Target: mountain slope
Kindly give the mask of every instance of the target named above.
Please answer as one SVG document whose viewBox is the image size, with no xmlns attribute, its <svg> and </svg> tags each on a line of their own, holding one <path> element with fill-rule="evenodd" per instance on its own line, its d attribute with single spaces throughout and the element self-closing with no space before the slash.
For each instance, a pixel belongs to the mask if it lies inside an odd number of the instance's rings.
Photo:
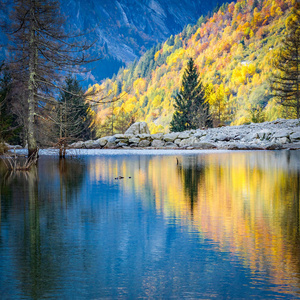
<svg viewBox="0 0 300 300">
<path fill-rule="evenodd" d="M 225 0 L 212 0 L 208 2 L 204 0 L 146 0 L 142 1 L 134 0 L 62 0 L 62 10 L 68 17 L 68 22 L 74 27 L 82 31 L 94 29 L 98 41 L 94 50 L 104 54 L 105 59 L 110 59 L 109 69 L 102 71 L 105 66 L 106 62 L 100 61 L 93 72 L 99 79 L 106 75 L 107 77 L 111 75 L 112 71 L 117 72 L 121 62 L 126 63 L 132 62 L 146 52 L 145 51 L 158 43 L 166 40 L 170 35 L 178 33 L 189 23 L 196 23 L 199 16 L 215 8 L 216 4 L 225 2 Z M 111 58 L 119 61 L 112 64 Z"/>
<path fill-rule="evenodd" d="M 284 115 L 282 109 L 271 99 L 268 81 L 272 71 L 272 61 L 277 52 L 285 30 L 285 21 L 294 0 L 265 0 L 261 1 L 249 0 L 240 0 L 234 3 L 224 6 L 210 18 L 199 20 L 196 26 L 189 26 L 180 34 L 170 38 L 163 44 L 146 52 L 139 62 L 126 69 L 120 70 L 116 78 L 107 80 L 101 85 L 94 86 L 97 90 L 101 90 L 105 93 L 117 94 L 121 91 L 129 91 L 114 107 L 114 114 L 117 119 L 120 111 L 134 116 L 139 120 L 144 120 L 149 124 L 152 132 L 167 131 L 174 110 L 172 96 L 179 89 L 183 72 L 189 57 L 193 57 L 197 65 L 203 82 L 207 87 L 207 93 L 216 125 L 220 123 L 233 124 L 240 124 L 257 119 L 273 120 Z M 99 126 L 112 109 L 105 107 L 98 110 L 97 119 Z"/>
<path fill-rule="evenodd" d="M 91 78 L 95 77 L 98 81 L 106 77 L 110 77 L 117 72 L 120 67 L 139 58 L 145 51 L 158 43 L 166 40 L 170 35 L 179 33 L 188 23 L 196 23 L 199 16 L 213 10 L 217 4 L 225 2 L 227 0 L 212 0 L 208 2 L 205 0 L 145 0 L 141 1 L 137 0 L 61 0 L 61 12 L 66 16 L 66 28 L 72 32 L 77 29 L 81 33 L 94 30 L 94 36 L 96 43 L 92 51 L 101 55 L 103 59 L 96 63 L 92 64 Z M 8 12 L 13 5 L 13 1 L 3 0 L 0 4 L 0 11 L 4 20 L 8 21 Z M 1 43 L 5 45 L 7 41 L 3 33 L 0 32 L 0 56 L 6 57 L 5 46 L 1 48 Z"/>
</svg>

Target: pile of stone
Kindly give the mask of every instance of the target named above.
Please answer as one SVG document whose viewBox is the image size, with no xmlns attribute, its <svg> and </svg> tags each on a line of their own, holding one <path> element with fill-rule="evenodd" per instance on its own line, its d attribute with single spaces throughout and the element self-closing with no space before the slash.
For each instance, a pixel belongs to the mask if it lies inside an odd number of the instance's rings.
<svg viewBox="0 0 300 300">
<path fill-rule="evenodd" d="M 265 149 L 269 150 L 284 149 L 300 149 L 300 119 L 284 120 L 286 119 L 279 119 L 272 122 L 256 123 L 252 123 L 248 125 L 234 126 L 227 126 L 218 128 L 200 129 L 181 132 L 163 134 L 163 133 L 150 134 L 147 124 L 144 122 L 138 122 L 134 124 L 123 134 L 118 134 L 84 142 L 78 142 L 71 145 L 71 148 L 83 148 L 87 149 L 104 148 L 108 149 L 123 148 L 134 148 L 175 149 L 218 149 L 241 150 L 249 149 L 250 150 L 261 150 Z"/>
</svg>

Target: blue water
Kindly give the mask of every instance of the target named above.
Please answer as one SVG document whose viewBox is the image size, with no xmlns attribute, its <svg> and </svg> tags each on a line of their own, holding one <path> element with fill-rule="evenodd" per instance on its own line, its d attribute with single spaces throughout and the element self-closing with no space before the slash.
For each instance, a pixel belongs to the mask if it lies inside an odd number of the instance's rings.
<svg viewBox="0 0 300 300">
<path fill-rule="evenodd" d="M 278 298 L 291 299 L 300 298 L 299 216 L 300 156 L 298 151 L 266 152 L 167 152 L 160 153 L 120 152 L 79 153 L 61 162 L 55 155 L 41 155 L 37 168 L 25 173 L 8 174 L 2 164 L 0 168 L 1 202 L 0 221 L 0 287 L 1 299 L 133 299 L 140 298 L 171 299 L 273 299 Z"/>
</svg>

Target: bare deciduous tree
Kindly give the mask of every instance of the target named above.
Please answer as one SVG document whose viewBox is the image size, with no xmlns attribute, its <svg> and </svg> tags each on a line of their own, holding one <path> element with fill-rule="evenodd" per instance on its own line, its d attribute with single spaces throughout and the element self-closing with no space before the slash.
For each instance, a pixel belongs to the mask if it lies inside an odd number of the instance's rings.
<svg viewBox="0 0 300 300">
<path fill-rule="evenodd" d="M 55 89 L 59 88 L 62 75 L 77 70 L 79 66 L 95 60 L 86 56 L 85 53 L 92 45 L 92 43 L 86 43 L 84 36 L 72 36 L 64 32 L 64 19 L 61 15 L 59 1 L 55 0 L 14 0 L 14 6 L 10 14 L 8 30 L 7 31 L 10 45 L 9 49 L 12 60 L 10 63 L 11 74 L 15 82 L 21 82 L 24 89 L 23 93 L 26 95 L 27 103 L 23 105 L 27 107 L 27 120 L 26 124 L 27 130 L 28 156 L 33 153 L 37 153 L 36 122 L 44 107 L 50 103 L 55 103 Z"/>
</svg>

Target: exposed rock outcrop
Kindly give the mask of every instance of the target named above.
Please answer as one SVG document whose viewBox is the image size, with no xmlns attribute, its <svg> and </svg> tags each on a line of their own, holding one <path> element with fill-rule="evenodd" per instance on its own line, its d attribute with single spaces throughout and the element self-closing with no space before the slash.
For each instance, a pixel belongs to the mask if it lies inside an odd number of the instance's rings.
<svg viewBox="0 0 300 300">
<path fill-rule="evenodd" d="M 289 120 L 281 119 L 272 122 L 256 123 L 252 123 L 248 125 L 234 126 L 230 126 L 218 128 L 211 128 L 203 130 L 199 129 L 182 132 L 164 134 L 160 133 L 154 134 L 150 134 L 146 122 L 138 122 L 134 124 L 127 130 L 125 134 L 118 134 L 108 137 L 103 137 L 94 141 L 78 142 L 71 145 L 71 148 L 139 148 L 168 149 L 172 148 L 177 149 L 217 149 L 240 150 L 266 150 L 289 149 L 300 149 L 300 119 L 293 119 Z"/>
<path fill-rule="evenodd" d="M 125 135 L 130 135 L 146 134 L 150 134 L 150 132 L 148 126 L 146 122 L 137 122 L 133 124 L 126 130 Z"/>
</svg>

